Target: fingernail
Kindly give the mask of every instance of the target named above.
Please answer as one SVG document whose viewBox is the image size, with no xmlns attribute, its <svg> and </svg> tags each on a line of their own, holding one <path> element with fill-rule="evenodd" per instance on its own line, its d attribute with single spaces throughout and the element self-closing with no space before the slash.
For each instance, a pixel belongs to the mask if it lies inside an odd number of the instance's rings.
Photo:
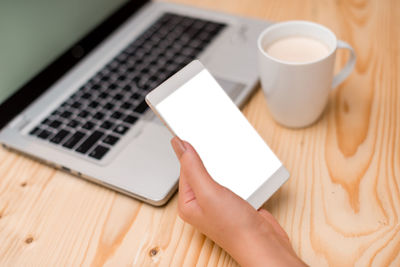
<svg viewBox="0 0 400 267">
<path fill-rule="evenodd" d="M 179 137 L 175 136 L 171 141 L 172 146 L 177 157 L 180 159 L 182 155 L 186 150 L 186 149 L 183 142 L 182 141 Z"/>
</svg>

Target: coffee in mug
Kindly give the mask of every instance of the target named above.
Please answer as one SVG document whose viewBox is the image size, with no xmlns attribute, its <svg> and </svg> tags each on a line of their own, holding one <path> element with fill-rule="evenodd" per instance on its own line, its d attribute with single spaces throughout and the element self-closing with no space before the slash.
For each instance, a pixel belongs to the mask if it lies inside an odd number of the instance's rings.
<svg viewBox="0 0 400 267">
<path fill-rule="evenodd" d="M 310 62 L 326 57 L 329 53 L 329 47 L 322 42 L 316 39 L 308 37 L 302 36 L 290 36 L 279 39 L 264 47 L 267 54 L 276 59 L 284 61 L 289 62 L 303 63 Z"/>
<path fill-rule="evenodd" d="M 356 57 L 354 51 L 350 45 L 337 39 L 333 32 L 321 25 L 305 21 L 290 21 L 272 25 L 263 31 L 259 37 L 258 44 L 260 76 L 262 88 L 267 101 L 268 107 L 274 119 L 281 124 L 290 127 L 305 127 L 316 121 L 322 113 L 326 105 L 330 91 L 344 81 L 354 68 Z M 333 73 L 337 48 L 349 49 L 350 57 L 345 67 L 335 77 Z"/>
</svg>

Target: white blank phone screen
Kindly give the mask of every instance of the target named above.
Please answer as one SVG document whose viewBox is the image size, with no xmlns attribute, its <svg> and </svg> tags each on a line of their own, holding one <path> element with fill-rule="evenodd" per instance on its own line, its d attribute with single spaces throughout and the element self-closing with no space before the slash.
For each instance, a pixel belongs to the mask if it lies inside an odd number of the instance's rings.
<svg viewBox="0 0 400 267">
<path fill-rule="evenodd" d="M 282 164 L 216 81 L 206 69 L 202 71 L 162 101 L 155 107 L 166 123 L 178 137 L 192 144 L 200 156 L 206 168 L 212 177 L 220 184 L 228 188 L 243 198 L 246 199 L 266 181 Z"/>
</svg>

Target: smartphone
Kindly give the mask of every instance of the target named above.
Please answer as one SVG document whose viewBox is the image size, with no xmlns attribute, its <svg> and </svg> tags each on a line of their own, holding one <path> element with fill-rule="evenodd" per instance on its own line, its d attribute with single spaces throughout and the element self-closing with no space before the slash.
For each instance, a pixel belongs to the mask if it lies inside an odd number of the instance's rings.
<svg viewBox="0 0 400 267">
<path fill-rule="evenodd" d="M 173 134 L 190 143 L 195 148 L 208 172 L 215 181 L 229 189 L 250 203 L 257 210 L 289 177 L 289 173 L 276 156 L 209 72 L 199 61 L 195 60 L 156 88 L 146 96 L 146 100 L 151 108 Z"/>
</svg>

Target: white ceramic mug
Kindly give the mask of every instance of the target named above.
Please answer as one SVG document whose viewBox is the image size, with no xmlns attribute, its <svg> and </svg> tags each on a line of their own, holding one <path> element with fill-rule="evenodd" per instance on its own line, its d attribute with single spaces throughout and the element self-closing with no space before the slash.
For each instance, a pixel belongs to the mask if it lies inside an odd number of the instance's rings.
<svg viewBox="0 0 400 267">
<path fill-rule="evenodd" d="M 311 124 L 316 121 L 323 111 L 326 105 L 330 91 L 344 81 L 347 76 L 351 73 L 355 65 L 356 57 L 354 51 L 350 45 L 342 41 L 338 40 L 333 32 L 324 26 L 315 23 L 304 21 L 287 21 L 289 22 L 278 23 L 269 27 L 262 32 L 258 39 L 259 64 L 262 87 L 267 101 L 268 106 L 274 119 L 281 124 L 290 127 L 303 127 Z M 329 52 L 326 56 L 314 61 L 303 63 L 299 63 L 282 61 L 271 56 L 264 50 L 269 44 L 282 38 L 291 36 L 302 36 L 312 38 L 320 41 L 328 46 Z M 337 75 L 333 77 L 336 52 L 338 48 L 344 48 L 350 50 L 350 56 L 346 65 Z"/>
</svg>

